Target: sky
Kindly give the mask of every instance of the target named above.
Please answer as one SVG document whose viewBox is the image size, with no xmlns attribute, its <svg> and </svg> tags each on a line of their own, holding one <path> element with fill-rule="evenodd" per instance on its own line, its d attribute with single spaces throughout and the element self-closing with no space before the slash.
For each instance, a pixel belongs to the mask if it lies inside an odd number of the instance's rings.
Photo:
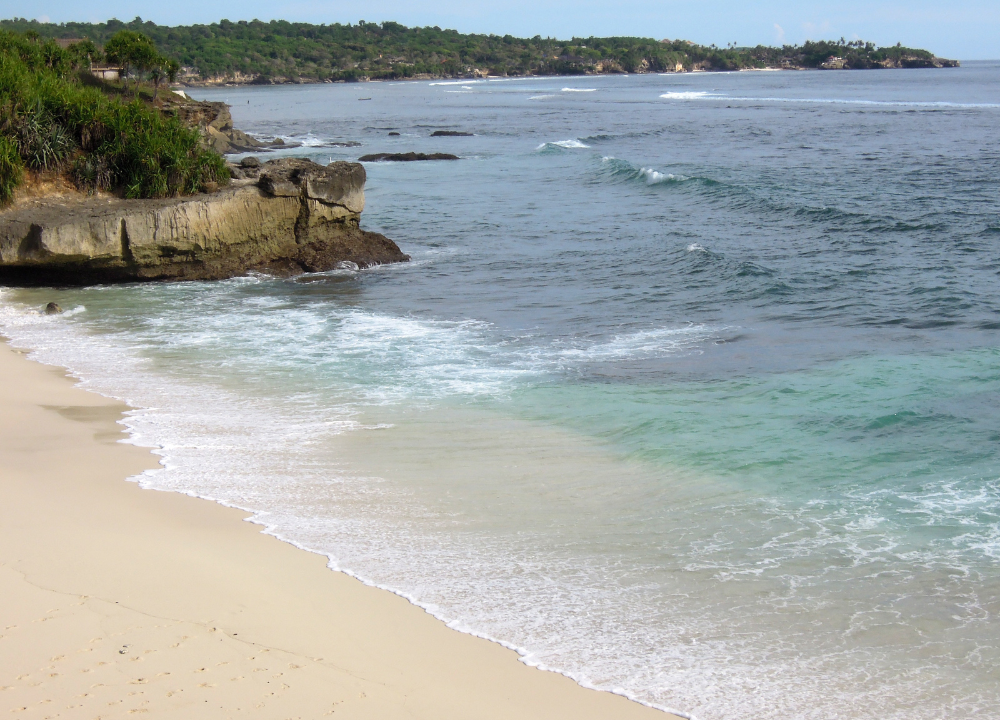
<svg viewBox="0 0 1000 720">
<path fill-rule="evenodd" d="M 691 40 L 701 44 L 798 44 L 807 39 L 863 39 L 881 45 L 902 45 L 927 49 L 940 56 L 962 60 L 1000 59 L 1000 0 L 806 0 L 798 2 L 792 0 L 692 2 L 685 0 L 507 0 L 503 2 L 472 2 L 457 0 L 300 0 L 284 3 L 261 0 L 246 0 L 236 3 L 213 0 L 176 0 L 166 3 L 126 0 L 0 0 L 0 17 L 26 17 L 43 21 L 104 21 L 113 17 L 126 21 L 138 16 L 164 25 L 185 25 L 226 20 L 279 19 L 316 23 L 343 23 L 395 21 L 410 26 L 437 26 L 467 32 L 505 34 L 523 37 L 538 35 L 559 38 L 620 35 Z"/>
</svg>

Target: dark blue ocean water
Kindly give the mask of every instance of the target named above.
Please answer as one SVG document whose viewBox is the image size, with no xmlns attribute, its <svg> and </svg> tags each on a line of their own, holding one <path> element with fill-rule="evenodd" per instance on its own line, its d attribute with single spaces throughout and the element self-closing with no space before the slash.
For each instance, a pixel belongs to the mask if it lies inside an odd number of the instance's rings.
<svg viewBox="0 0 1000 720">
<path fill-rule="evenodd" d="M 2 330 L 46 359 L 73 367 L 92 387 L 148 407 L 130 420 L 138 441 L 161 446 L 168 468 L 143 480 L 255 510 L 274 532 L 329 555 L 335 566 L 402 593 L 455 625 L 519 647 L 528 662 L 702 718 L 897 718 L 986 717 L 1000 714 L 1000 295 L 1000 63 L 970 63 L 961 69 L 836 72 L 765 72 L 236 88 L 195 91 L 196 96 L 228 101 L 239 128 L 303 144 L 289 153 L 327 162 L 374 152 L 454 152 L 455 163 L 369 163 L 365 226 L 394 238 L 413 260 L 405 265 L 300 277 L 71 290 L 3 291 Z M 53 320 L 33 309 L 50 298 L 79 311 Z M 430 138 L 437 129 L 471 131 L 472 137 Z"/>
</svg>

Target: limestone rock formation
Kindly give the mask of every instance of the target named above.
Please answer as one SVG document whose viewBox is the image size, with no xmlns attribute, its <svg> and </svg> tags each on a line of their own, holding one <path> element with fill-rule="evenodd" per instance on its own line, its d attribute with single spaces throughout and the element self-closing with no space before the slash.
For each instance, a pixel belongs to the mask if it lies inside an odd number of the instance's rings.
<svg viewBox="0 0 1000 720">
<path fill-rule="evenodd" d="M 336 162 L 324 167 L 302 159 L 281 159 L 258 165 L 259 179 L 236 180 L 228 187 L 211 194 L 160 200 L 134 200 L 91 198 L 75 201 L 59 198 L 37 200 L 0 213 L 0 280 L 22 284 L 81 284 L 143 280 L 225 278 L 255 270 L 283 275 L 330 270 L 345 261 L 361 267 L 408 260 L 391 239 L 360 229 L 360 215 L 364 207 L 365 171 L 359 163 Z"/>
<path fill-rule="evenodd" d="M 164 114 L 177 116 L 185 125 L 199 130 L 205 139 L 205 143 L 221 154 L 249 152 L 265 148 L 286 147 L 284 141 L 278 138 L 270 142 L 261 142 L 234 127 L 229 106 L 222 102 L 196 101 L 185 98 L 174 97 L 164 99 L 162 110 Z"/>
</svg>

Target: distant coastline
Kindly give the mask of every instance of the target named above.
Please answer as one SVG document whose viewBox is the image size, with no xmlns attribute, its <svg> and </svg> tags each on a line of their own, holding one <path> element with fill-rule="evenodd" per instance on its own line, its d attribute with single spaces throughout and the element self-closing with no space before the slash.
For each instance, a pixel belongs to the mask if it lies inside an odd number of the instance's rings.
<svg viewBox="0 0 1000 720">
<path fill-rule="evenodd" d="M 280 21 L 223 21 L 206 25 L 167 27 L 137 18 L 127 23 L 115 19 L 104 23 L 46 23 L 20 18 L 0 20 L 0 28 L 65 42 L 86 39 L 101 47 L 118 30 L 129 29 L 150 37 L 161 51 L 178 60 L 181 67 L 176 79 L 184 87 L 334 83 L 385 80 L 431 80 L 702 72 L 721 72 L 747 70 L 836 70 L 958 67 L 959 61 L 941 58 L 927 50 L 895 45 L 882 47 L 860 40 L 807 41 L 801 45 L 768 46 L 700 45 L 687 40 L 626 37 L 550 38 L 465 34 L 437 27 L 409 28 L 394 22 L 321 25 Z"/>
<path fill-rule="evenodd" d="M 181 81 L 172 86 L 177 89 L 194 88 L 299 85 L 362 83 L 375 82 L 437 81 L 444 80 L 488 80 L 556 77 L 588 77 L 635 74 L 656 74 L 661 75 L 695 73 L 769 72 L 826 70 L 826 68 L 788 67 L 764 67 L 760 68 L 741 68 L 737 70 L 725 70 L 703 69 L 628 73 L 598 72 L 571 75 L 557 74 L 487 75 L 481 74 L 471 75 L 434 75 L 428 74 L 399 78 L 371 78 L 365 77 L 354 80 L 330 80 L 275 78 L 266 79 L 225 76 L 217 76 L 205 79 Z M 961 67 L 960 61 L 936 58 L 941 64 L 921 67 L 947 68 Z M 889 69 L 909 69 L 904 66 Z"/>
</svg>

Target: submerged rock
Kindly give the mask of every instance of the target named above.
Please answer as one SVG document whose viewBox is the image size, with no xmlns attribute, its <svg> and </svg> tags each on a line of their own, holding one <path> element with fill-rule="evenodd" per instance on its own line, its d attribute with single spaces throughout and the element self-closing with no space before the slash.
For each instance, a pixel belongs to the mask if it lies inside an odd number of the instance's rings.
<svg viewBox="0 0 1000 720">
<path fill-rule="evenodd" d="M 63 312 L 62 308 L 57 303 L 53 302 L 49 302 L 45 307 L 44 311 L 46 315 L 59 314 Z"/>
<path fill-rule="evenodd" d="M 444 160 L 457 160 L 461 158 L 452 154 L 442 153 L 433 153 L 429 154 L 412 152 L 407 153 L 380 153 L 364 155 L 359 158 L 359 162 L 393 161 L 400 162 L 421 161 Z"/>
<path fill-rule="evenodd" d="M 473 133 L 458 131 L 439 130 L 435 131 L 431 134 L 431 137 L 470 137 L 475 135 Z"/>
<path fill-rule="evenodd" d="M 260 181 L 241 180 L 212 194 L 161 200 L 134 200 L 91 198 L 75 201 L 55 197 L 18 206 L 0 214 L 0 280 L 21 284 L 83 284 L 145 280 L 226 278 L 254 270 L 283 275 L 330 270 L 346 260 L 361 267 L 408 260 L 395 243 L 381 235 L 360 229 L 360 215 L 364 208 L 365 170 L 359 163 L 336 162 L 324 167 L 307 160 L 284 158 L 259 165 Z"/>
</svg>

